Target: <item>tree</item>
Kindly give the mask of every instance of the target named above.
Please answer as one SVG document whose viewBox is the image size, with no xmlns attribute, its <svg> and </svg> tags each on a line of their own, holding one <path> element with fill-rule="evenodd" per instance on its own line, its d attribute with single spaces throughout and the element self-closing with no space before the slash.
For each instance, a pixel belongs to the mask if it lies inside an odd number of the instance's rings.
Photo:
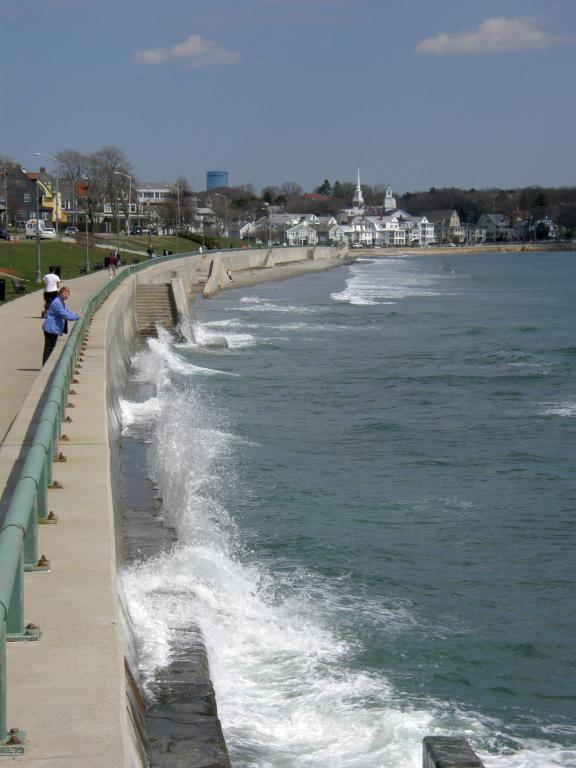
<svg viewBox="0 0 576 768">
<path fill-rule="evenodd" d="M 332 186 L 329 180 L 325 179 L 323 183 L 315 190 L 319 194 L 327 196 L 332 196 Z"/>
<path fill-rule="evenodd" d="M 159 208 L 158 212 L 160 220 L 164 225 L 178 227 L 182 227 L 183 223 L 187 225 L 191 223 L 193 216 L 193 203 L 194 195 L 190 183 L 183 177 L 179 177 L 176 181 L 172 190 L 168 195 L 166 200 Z"/>
<path fill-rule="evenodd" d="M 303 191 L 301 186 L 294 182 L 286 182 L 281 185 L 280 189 L 281 193 L 287 197 L 293 197 L 302 195 Z"/>
<path fill-rule="evenodd" d="M 279 188 L 275 186 L 267 186 L 262 189 L 262 200 L 272 205 L 280 195 L 281 193 Z"/>
<path fill-rule="evenodd" d="M 130 183 L 125 175 L 134 177 L 134 173 L 131 165 L 123 151 L 111 145 L 107 145 L 90 156 L 90 161 L 93 178 L 100 192 L 100 199 L 109 203 L 118 227 L 121 204 L 126 211 L 126 200 L 128 196 L 126 189 Z"/>
<path fill-rule="evenodd" d="M 76 208 L 78 199 L 77 192 L 78 183 L 87 176 L 88 160 L 87 156 L 75 150 L 68 149 L 60 152 L 55 156 L 59 159 L 61 177 L 69 181 L 71 192 L 71 203 L 74 225 L 76 222 Z"/>
</svg>

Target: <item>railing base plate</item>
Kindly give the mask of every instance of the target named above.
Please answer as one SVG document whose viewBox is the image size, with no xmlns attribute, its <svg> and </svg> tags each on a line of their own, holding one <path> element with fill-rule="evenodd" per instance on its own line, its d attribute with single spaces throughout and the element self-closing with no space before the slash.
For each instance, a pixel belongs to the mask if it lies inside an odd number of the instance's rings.
<svg viewBox="0 0 576 768">
<path fill-rule="evenodd" d="M 11 756 L 24 754 L 26 736 L 26 732 L 18 730 L 14 735 L 18 740 L 19 743 L 10 743 L 10 739 L 0 742 L 0 756 Z"/>
<path fill-rule="evenodd" d="M 37 518 L 37 523 L 40 525 L 56 525 L 59 521 L 59 517 L 55 515 L 52 511 L 48 516 L 39 518 Z"/>
<path fill-rule="evenodd" d="M 31 629 L 27 629 L 22 633 L 8 633 L 6 636 L 6 641 L 9 642 L 37 641 L 40 639 L 41 631 L 38 627 Z"/>
<path fill-rule="evenodd" d="M 41 572 L 50 570 L 50 561 L 48 560 L 41 565 L 37 564 L 30 564 L 24 563 L 24 572 Z"/>
</svg>

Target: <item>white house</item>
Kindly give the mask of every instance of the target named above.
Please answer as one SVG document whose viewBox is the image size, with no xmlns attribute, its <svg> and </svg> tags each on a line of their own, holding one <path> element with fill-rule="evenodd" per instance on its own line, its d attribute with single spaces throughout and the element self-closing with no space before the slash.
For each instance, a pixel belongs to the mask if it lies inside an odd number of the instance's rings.
<svg viewBox="0 0 576 768">
<path fill-rule="evenodd" d="M 313 224 L 306 221 L 302 221 L 294 226 L 287 229 L 286 232 L 287 241 L 289 245 L 303 246 L 304 245 L 316 245 L 318 241 L 318 234 Z"/>
</svg>

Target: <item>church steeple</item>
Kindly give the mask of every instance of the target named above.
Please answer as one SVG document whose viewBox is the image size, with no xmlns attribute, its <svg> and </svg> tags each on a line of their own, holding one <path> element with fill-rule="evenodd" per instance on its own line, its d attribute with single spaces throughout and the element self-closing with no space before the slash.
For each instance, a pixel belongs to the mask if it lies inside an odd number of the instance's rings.
<svg viewBox="0 0 576 768">
<path fill-rule="evenodd" d="M 384 207 L 385 211 L 390 211 L 396 209 L 396 200 L 392 194 L 392 190 L 389 184 L 386 189 L 384 201 Z"/>
<path fill-rule="evenodd" d="M 358 168 L 357 177 L 357 185 L 354 193 L 353 200 L 353 207 L 359 209 L 364 207 L 364 202 L 360 182 L 360 173 Z"/>
</svg>

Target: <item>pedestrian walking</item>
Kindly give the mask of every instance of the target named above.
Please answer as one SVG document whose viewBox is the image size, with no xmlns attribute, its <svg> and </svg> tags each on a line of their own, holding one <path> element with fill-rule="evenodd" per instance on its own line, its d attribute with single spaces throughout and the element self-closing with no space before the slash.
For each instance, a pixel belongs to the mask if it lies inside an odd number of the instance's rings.
<svg viewBox="0 0 576 768">
<path fill-rule="evenodd" d="M 105 259 L 105 265 L 108 269 L 109 274 L 109 278 L 112 279 L 115 277 L 117 268 L 120 264 L 120 252 L 116 247 Z"/>
<path fill-rule="evenodd" d="M 44 291 L 43 295 L 44 301 L 44 310 L 41 317 L 45 317 L 48 309 L 53 300 L 57 297 L 60 284 L 60 278 L 56 272 L 56 267 L 51 266 L 48 273 L 43 276 L 42 280 L 44 283 Z"/>
</svg>

